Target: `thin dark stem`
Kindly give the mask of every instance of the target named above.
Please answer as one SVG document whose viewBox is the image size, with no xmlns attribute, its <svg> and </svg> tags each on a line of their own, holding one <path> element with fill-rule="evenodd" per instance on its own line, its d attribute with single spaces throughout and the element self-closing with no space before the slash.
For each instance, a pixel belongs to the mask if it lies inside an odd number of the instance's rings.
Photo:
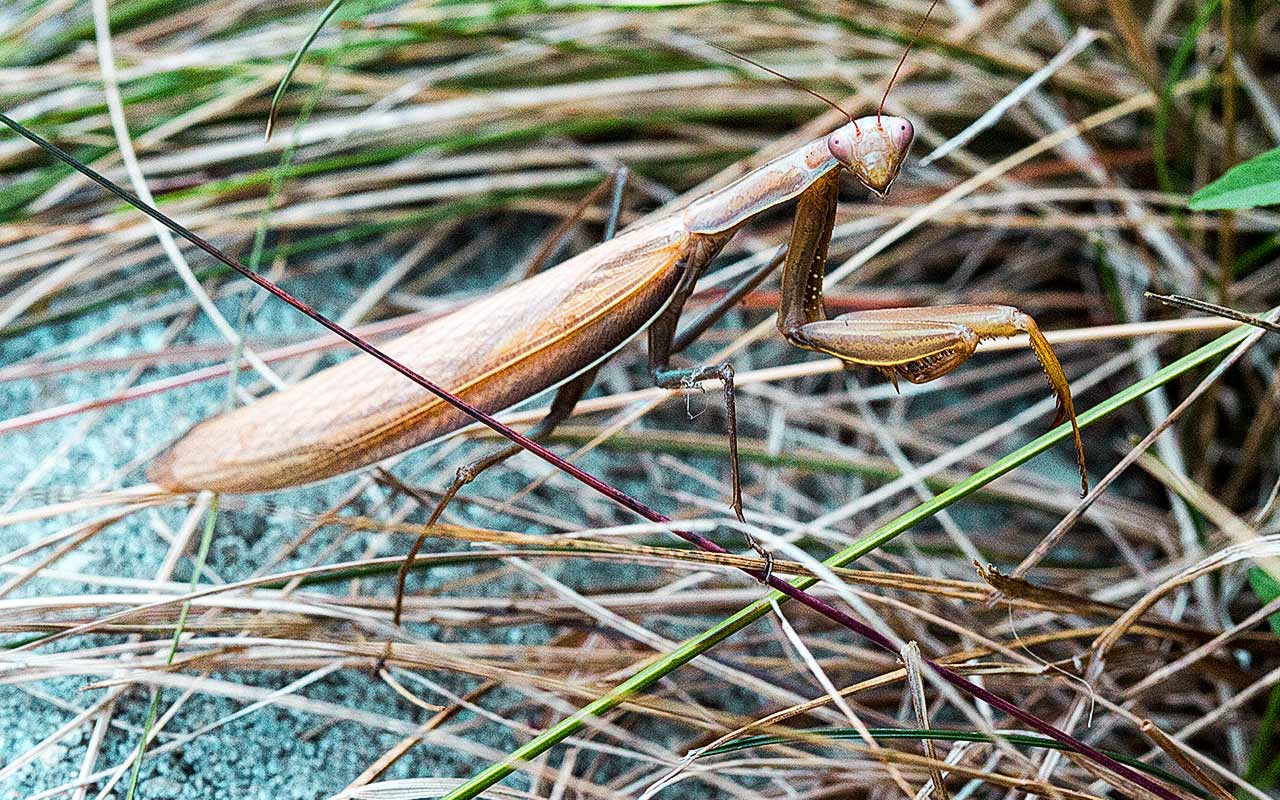
<svg viewBox="0 0 1280 800">
<path fill-rule="evenodd" d="M 0 114 L 0 122 L 78 171 L 130 205 L 164 225 L 194 245 L 317 322 L 354 346 L 392 368 L 439 398 L 597 492 L 654 523 L 670 523 L 671 519 L 556 455 L 551 451 L 447 391 L 328 318 L 156 209 L 146 204 L 58 147 L 38 136 L 4 114 Z M 1163 786 L 934 661 L 925 659 L 925 664 L 944 680 L 975 698 L 997 708 L 1129 781 L 1166 800 L 1182 800 L 1179 796 Z M 784 580 L 756 569 L 742 569 L 745 573 L 867 639 L 890 654 L 897 655 L 897 649 L 889 639 L 857 619 Z M 702 550 L 722 554 L 729 551 L 695 532 L 672 529 L 673 533 Z"/>
<path fill-rule="evenodd" d="M 1208 313 L 1238 322 L 1255 326 L 1274 333 L 1280 333 L 1280 325 L 1255 316 L 1249 315 L 1224 306 L 1197 299 L 1174 294 L 1162 295 L 1146 292 L 1147 296 L 1169 306 L 1178 306 Z"/>
</svg>

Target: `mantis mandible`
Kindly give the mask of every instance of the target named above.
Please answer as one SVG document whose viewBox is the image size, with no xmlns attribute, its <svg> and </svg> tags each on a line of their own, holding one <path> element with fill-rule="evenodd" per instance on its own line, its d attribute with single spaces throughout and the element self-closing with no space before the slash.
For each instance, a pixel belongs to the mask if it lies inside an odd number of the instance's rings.
<svg viewBox="0 0 1280 800">
<path fill-rule="evenodd" d="M 847 170 L 879 197 L 888 193 L 912 145 L 915 129 L 907 119 L 878 113 L 848 122 L 663 218 L 635 226 L 561 264 L 432 321 L 383 346 L 388 355 L 483 411 L 495 413 L 557 387 L 548 416 L 530 431 L 530 438 L 544 437 L 565 419 L 590 385 L 596 369 L 636 334 L 647 329 L 650 364 L 655 384 L 669 388 L 688 387 L 706 379 L 719 379 L 725 386 L 734 510 L 741 519 L 732 368 L 728 363 L 673 369 L 671 359 L 686 343 L 675 335 L 684 304 L 715 257 L 742 226 L 772 208 L 796 199 L 792 233 L 782 272 L 777 329 L 791 345 L 878 370 L 894 381 L 927 382 L 947 374 L 969 358 L 983 339 L 1027 334 L 1059 404 L 1056 424 L 1070 419 L 1083 486 L 1087 486 L 1083 451 L 1068 382 L 1055 354 L 1030 315 L 1007 305 L 957 305 L 864 311 L 826 319 L 823 308 L 823 276 L 833 228 L 841 173 Z M 196 424 L 151 464 L 147 477 L 167 493 L 182 494 L 206 490 L 228 493 L 266 492 L 317 482 L 359 469 L 456 431 L 473 421 L 468 415 L 385 368 L 372 357 L 361 355 L 315 374 L 285 390 Z M 430 518 L 431 525 L 459 489 L 485 469 L 520 450 L 514 445 L 464 466 Z M 724 312 L 773 268 L 773 263 L 725 297 L 711 315 Z M 180 232 L 180 226 L 155 212 L 154 216 Z M 402 581 L 419 542 L 400 571 Z"/>
</svg>

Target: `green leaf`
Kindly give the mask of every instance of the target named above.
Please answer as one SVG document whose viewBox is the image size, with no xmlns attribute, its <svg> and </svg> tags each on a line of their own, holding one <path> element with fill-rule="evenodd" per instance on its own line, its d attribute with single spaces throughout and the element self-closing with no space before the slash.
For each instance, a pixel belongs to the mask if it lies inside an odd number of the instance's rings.
<svg viewBox="0 0 1280 800">
<path fill-rule="evenodd" d="M 1258 727 L 1245 775 L 1245 781 L 1257 788 L 1265 791 L 1275 784 L 1280 773 L 1280 758 L 1274 746 L 1277 733 L 1280 729 L 1280 683 L 1272 688 L 1267 708 Z"/>
<path fill-rule="evenodd" d="M 1253 567 L 1248 570 L 1248 579 L 1255 594 L 1261 603 L 1265 605 L 1280 595 L 1280 582 L 1268 572 L 1258 567 Z M 1280 612 L 1271 614 L 1268 619 L 1274 633 L 1280 637 Z"/>
<path fill-rule="evenodd" d="M 1193 210 L 1237 209 L 1280 204 L 1280 148 L 1276 148 L 1229 169 L 1224 175 L 1198 191 L 1190 198 L 1188 205 Z"/>
</svg>

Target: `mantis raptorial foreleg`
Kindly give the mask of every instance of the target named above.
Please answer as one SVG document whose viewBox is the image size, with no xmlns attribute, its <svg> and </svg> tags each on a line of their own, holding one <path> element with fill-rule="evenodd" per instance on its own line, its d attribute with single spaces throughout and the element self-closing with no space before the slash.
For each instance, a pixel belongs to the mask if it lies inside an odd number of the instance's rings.
<svg viewBox="0 0 1280 800">
<path fill-rule="evenodd" d="M 1032 318 L 1015 307 L 999 305 L 958 305 L 881 309 L 847 314 L 826 320 L 822 305 L 823 277 L 836 206 L 836 181 L 833 176 L 820 179 L 801 195 L 793 230 L 791 246 L 784 269 L 782 298 L 777 328 L 794 346 L 831 355 L 847 363 L 874 367 L 896 384 L 898 376 L 917 384 L 937 379 L 959 366 L 975 352 L 980 340 L 1027 334 L 1058 401 L 1054 425 L 1070 419 L 1081 474 L 1082 496 L 1088 489 L 1083 450 L 1068 382 L 1056 355 Z"/>
</svg>

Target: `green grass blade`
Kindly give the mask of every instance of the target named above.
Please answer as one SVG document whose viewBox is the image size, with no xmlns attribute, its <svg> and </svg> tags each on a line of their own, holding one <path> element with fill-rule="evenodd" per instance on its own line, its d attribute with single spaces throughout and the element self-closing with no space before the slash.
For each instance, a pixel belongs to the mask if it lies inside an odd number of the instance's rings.
<svg viewBox="0 0 1280 800">
<path fill-rule="evenodd" d="M 309 49 L 323 28 L 345 2 L 345 0 L 332 0 L 293 57 L 276 89 L 271 102 L 264 136 L 268 141 L 271 137 L 277 116 L 279 105 L 295 72 Z"/>
<path fill-rule="evenodd" d="M 161 703 L 162 689 L 157 686 L 150 703 L 132 766 L 125 800 L 134 800 L 137 789 L 142 762 Z M 210 550 L 219 510 L 219 497 L 214 494 L 209 510 L 206 515 L 201 538 L 188 590 L 193 592 L 197 589 Z M 172 665 L 176 656 L 191 606 L 190 601 L 182 604 L 166 659 L 166 666 Z"/>
<path fill-rule="evenodd" d="M 1167 141 L 1174 88 L 1184 74 L 1202 30 L 1216 13 L 1221 0 L 1209 0 L 1200 10 L 1192 24 L 1187 29 L 1172 60 L 1164 82 L 1160 89 L 1160 101 L 1156 109 L 1152 148 L 1153 162 L 1161 191 L 1175 192 L 1174 183 L 1170 173 L 1167 151 Z"/>
<path fill-rule="evenodd" d="M 1188 207 L 1196 211 L 1210 210 L 1241 209 L 1280 204 L 1280 148 L 1275 148 L 1233 167 L 1220 177 L 1196 192 L 1189 200 Z"/>
<path fill-rule="evenodd" d="M 534 759 L 583 727 L 590 718 L 603 715 L 738 631 L 769 613 L 772 603 L 785 603 L 788 598 L 776 591 L 771 591 L 755 602 L 682 644 L 672 652 L 659 658 L 613 689 L 514 751 L 503 761 L 493 764 L 445 796 L 444 800 L 468 800 L 512 773 L 520 763 Z M 1069 424 L 1063 424 L 1044 434 L 950 488 L 903 514 L 827 559 L 824 564 L 835 567 L 847 565 L 1067 438 L 1071 430 Z M 1086 427 L 1190 370 L 1220 356 L 1241 342 L 1253 330 L 1249 325 L 1232 330 L 1114 395 L 1079 416 L 1079 425 Z M 799 578 L 792 584 L 806 590 L 817 582 L 817 578 Z"/>
<path fill-rule="evenodd" d="M 1245 774 L 1245 780 L 1264 791 L 1270 788 L 1276 781 L 1276 775 L 1280 773 L 1280 748 L 1276 747 L 1280 722 L 1280 684 L 1272 688 L 1267 707 L 1256 735 Z"/>
</svg>

